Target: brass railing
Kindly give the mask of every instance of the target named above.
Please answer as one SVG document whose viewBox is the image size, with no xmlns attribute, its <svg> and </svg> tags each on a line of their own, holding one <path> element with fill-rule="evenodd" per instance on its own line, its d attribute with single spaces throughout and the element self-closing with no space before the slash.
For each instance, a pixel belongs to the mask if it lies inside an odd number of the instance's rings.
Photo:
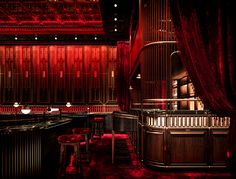
<svg viewBox="0 0 236 179">
<path fill-rule="evenodd" d="M 183 111 L 179 110 L 180 111 L 161 111 L 147 112 L 149 111 L 144 112 L 143 120 L 144 122 L 143 124 L 146 126 L 156 128 L 228 128 L 230 125 L 230 117 L 220 117 L 210 113 L 209 111 Z"/>
</svg>

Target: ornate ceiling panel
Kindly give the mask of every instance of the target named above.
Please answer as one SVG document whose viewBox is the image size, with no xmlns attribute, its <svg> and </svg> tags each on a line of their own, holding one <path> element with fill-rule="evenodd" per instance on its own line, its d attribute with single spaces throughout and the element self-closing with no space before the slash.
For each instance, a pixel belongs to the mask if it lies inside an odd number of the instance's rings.
<svg viewBox="0 0 236 179">
<path fill-rule="evenodd" d="M 85 43 L 89 44 L 94 43 L 115 43 L 119 40 L 129 40 L 129 34 L 130 20 L 132 9 L 132 3 L 139 0 L 0 0 L 0 44 L 22 44 L 54 43 L 58 44 L 59 43 L 80 44 Z"/>
<path fill-rule="evenodd" d="M 0 1 L 0 32 L 6 34 L 29 34 L 33 33 L 42 34 L 56 33 L 69 34 L 77 32 L 77 33 L 94 34 L 102 34 L 104 30 L 103 29 L 102 17 L 98 0 L 9 0 L 7 1 Z"/>
</svg>

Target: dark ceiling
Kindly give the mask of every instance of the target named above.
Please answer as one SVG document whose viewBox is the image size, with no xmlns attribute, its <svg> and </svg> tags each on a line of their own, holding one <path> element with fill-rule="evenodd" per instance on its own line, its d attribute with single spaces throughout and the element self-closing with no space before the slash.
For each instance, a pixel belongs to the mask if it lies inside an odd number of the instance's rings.
<svg viewBox="0 0 236 179">
<path fill-rule="evenodd" d="M 129 40 L 129 35 L 130 19 L 132 8 L 133 0 L 0 0 L 0 44 L 20 44 L 61 43 L 76 44 L 116 43 L 116 41 Z"/>
</svg>

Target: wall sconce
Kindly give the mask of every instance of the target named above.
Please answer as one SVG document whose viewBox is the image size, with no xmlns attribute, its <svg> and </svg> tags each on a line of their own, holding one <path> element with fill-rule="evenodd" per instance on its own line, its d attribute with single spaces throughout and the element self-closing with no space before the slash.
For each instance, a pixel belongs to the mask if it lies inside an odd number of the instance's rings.
<svg viewBox="0 0 236 179">
<path fill-rule="evenodd" d="M 68 108 L 72 106 L 70 102 L 67 102 L 66 104 L 66 108 L 67 106 Z"/>
<path fill-rule="evenodd" d="M 129 89 L 129 90 L 133 90 L 133 88 L 130 84 Z"/>
<path fill-rule="evenodd" d="M 141 79 L 141 74 L 140 73 L 136 75 L 138 76 L 136 77 L 137 79 Z"/>
</svg>

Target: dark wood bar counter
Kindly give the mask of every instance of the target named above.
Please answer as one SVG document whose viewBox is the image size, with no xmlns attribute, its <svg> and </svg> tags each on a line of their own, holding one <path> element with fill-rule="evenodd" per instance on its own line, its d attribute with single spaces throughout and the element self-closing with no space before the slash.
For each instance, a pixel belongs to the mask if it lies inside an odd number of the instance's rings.
<svg viewBox="0 0 236 179">
<path fill-rule="evenodd" d="M 146 165 L 159 168 L 225 168 L 227 163 L 227 137 L 229 129 L 230 118 L 226 117 L 218 117 L 213 115 L 206 111 L 170 111 L 148 110 L 143 113 L 143 120 L 140 118 L 138 127 L 139 129 L 137 150 L 141 161 Z"/>
<path fill-rule="evenodd" d="M 71 124 L 72 119 L 67 117 L 62 117 L 55 115 L 51 115 L 46 117 L 46 118 L 42 115 L 18 115 L 16 120 L 15 118 L 11 119 L 12 115 L 1 115 L 1 119 L 6 119 L 1 121 L 0 135 L 1 151 L 1 178 L 7 179 L 8 178 L 34 178 L 51 177 L 55 177 L 56 172 L 57 170 L 59 150 L 58 144 L 56 139 L 61 133 L 65 133 L 67 129 Z"/>
<path fill-rule="evenodd" d="M 0 178 L 8 179 L 13 178 L 38 178 L 47 177 L 56 178 L 59 166 L 60 147 L 57 141 L 57 136 L 64 134 L 71 134 L 74 127 L 91 127 L 90 120 L 97 116 L 103 116 L 105 119 L 105 127 L 106 131 L 111 132 L 112 124 L 111 115 L 107 113 L 92 113 L 83 112 L 79 113 L 70 113 L 46 114 L 31 114 L 27 115 L 21 114 L 0 114 L 0 135 L 1 169 Z"/>
</svg>

